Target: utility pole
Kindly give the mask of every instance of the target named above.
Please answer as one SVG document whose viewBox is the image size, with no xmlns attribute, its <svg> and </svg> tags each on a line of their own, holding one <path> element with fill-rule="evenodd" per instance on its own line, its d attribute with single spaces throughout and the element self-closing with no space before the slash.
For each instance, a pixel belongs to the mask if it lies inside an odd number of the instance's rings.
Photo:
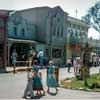
<svg viewBox="0 0 100 100">
<path fill-rule="evenodd" d="M 75 14 L 76 13 L 75 17 L 77 18 L 77 14 L 78 12 L 76 8 Z"/>
</svg>

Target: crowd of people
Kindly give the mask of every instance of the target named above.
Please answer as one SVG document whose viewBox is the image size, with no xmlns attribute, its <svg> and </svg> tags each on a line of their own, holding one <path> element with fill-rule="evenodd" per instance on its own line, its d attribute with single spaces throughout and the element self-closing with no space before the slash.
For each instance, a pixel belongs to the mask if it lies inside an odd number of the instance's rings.
<svg viewBox="0 0 100 100">
<path fill-rule="evenodd" d="M 28 57 L 26 57 L 28 56 L 23 53 L 20 58 L 20 61 L 18 58 L 18 52 L 17 54 L 16 50 L 13 50 L 12 54 L 11 55 L 11 63 L 13 64 L 10 64 L 14 66 L 21 65 L 25 65 L 26 63 L 24 62 L 28 62 L 30 57 L 31 57 L 31 59 L 32 61 L 37 60 L 40 67 L 43 68 L 43 66 L 48 64 L 48 60 L 46 57 L 46 60 L 44 54 L 42 50 L 40 50 L 37 52 L 36 52 L 33 50 L 31 51 Z M 19 64 L 18 65 L 18 63 L 19 63 Z"/>
<path fill-rule="evenodd" d="M 75 68 L 74 69 L 74 73 L 75 75 L 79 73 L 81 68 L 83 64 L 83 61 L 81 57 L 74 57 L 73 59 L 69 58 L 67 60 L 67 65 L 69 74 L 70 72 L 71 67 Z M 95 54 L 96 55 L 90 55 L 90 60 L 89 58 L 88 66 L 89 68 L 94 67 L 100 66 L 100 57 L 99 56 Z"/>
</svg>

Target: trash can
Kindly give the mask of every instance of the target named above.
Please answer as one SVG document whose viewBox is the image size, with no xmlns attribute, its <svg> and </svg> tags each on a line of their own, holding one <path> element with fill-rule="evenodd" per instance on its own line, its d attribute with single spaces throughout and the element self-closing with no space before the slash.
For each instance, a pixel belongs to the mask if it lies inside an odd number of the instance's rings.
<svg viewBox="0 0 100 100">
<path fill-rule="evenodd" d="M 59 68 L 57 67 L 55 67 L 55 76 L 57 81 L 57 85 L 59 81 Z M 48 73 L 49 67 L 47 67 L 47 75 L 48 77 Z"/>
</svg>

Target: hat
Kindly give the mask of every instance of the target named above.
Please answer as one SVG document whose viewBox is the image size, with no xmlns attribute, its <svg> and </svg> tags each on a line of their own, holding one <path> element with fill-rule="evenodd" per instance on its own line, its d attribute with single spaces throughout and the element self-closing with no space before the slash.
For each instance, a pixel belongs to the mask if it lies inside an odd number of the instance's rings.
<svg viewBox="0 0 100 100">
<path fill-rule="evenodd" d="M 54 62 L 53 61 L 49 61 L 49 64 L 54 64 Z"/>
</svg>

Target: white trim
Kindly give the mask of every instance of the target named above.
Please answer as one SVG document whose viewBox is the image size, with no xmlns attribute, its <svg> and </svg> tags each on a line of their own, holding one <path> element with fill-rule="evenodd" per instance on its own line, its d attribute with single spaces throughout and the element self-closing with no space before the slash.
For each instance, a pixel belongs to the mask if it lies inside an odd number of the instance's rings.
<svg viewBox="0 0 100 100">
<path fill-rule="evenodd" d="M 38 43 L 38 42 L 30 40 L 17 39 L 8 38 L 8 41 L 11 41 L 17 43 L 34 43 L 34 44 Z"/>
</svg>

